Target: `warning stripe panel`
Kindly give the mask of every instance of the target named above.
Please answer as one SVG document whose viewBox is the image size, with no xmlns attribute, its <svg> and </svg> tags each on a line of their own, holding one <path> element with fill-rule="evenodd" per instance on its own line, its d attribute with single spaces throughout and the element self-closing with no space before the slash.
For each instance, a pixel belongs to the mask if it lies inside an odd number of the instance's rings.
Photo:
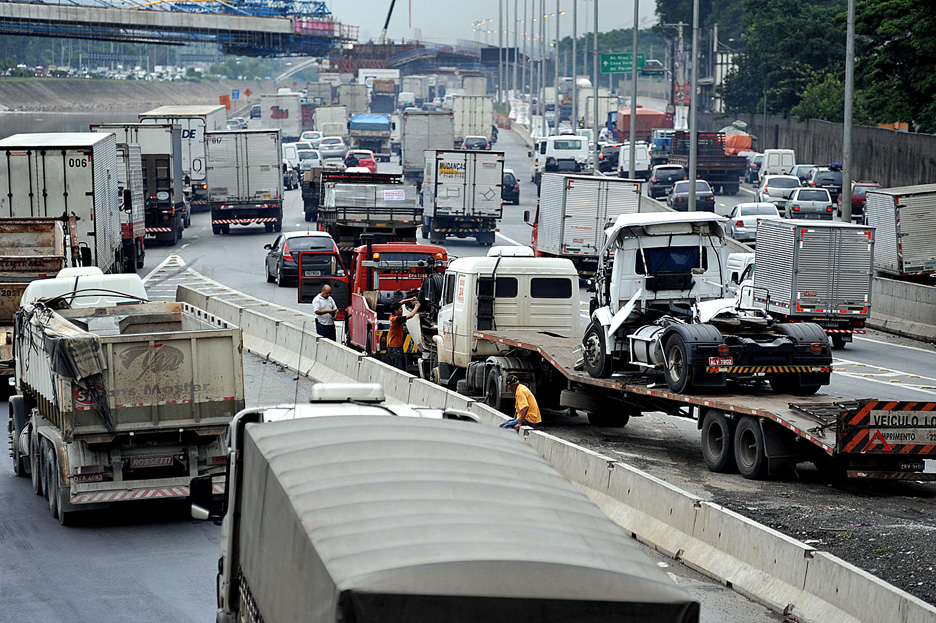
<svg viewBox="0 0 936 623">
<path fill-rule="evenodd" d="M 772 373 L 823 373 L 832 371 L 832 366 L 707 366 L 705 372 L 712 373 L 737 374 Z"/>
<path fill-rule="evenodd" d="M 170 227 L 156 227 L 152 228 L 146 228 L 145 230 L 147 234 L 154 233 L 168 233 L 174 230 Z"/>
<path fill-rule="evenodd" d="M 276 217 L 258 217 L 256 218 L 224 219 L 212 220 L 212 224 L 232 224 L 255 223 L 276 222 L 280 219 Z"/>
<path fill-rule="evenodd" d="M 70 494 L 70 503 L 75 504 L 108 503 L 113 502 L 152 499 L 185 498 L 189 496 L 189 486 L 178 486 L 176 487 L 154 488 L 145 488 L 129 490 L 125 489 L 117 490 L 74 493 Z M 213 493 L 224 494 L 224 484 L 213 484 L 212 489 Z"/>
<path fill-rule="evenodd" d="M 886 402 L 869 400 L 853 413 L 849 413 L 842 419 L 840 443 L 844 453 L 918 456 L 927 456 L 936 454 L 936 402 L 890 401 Z"/>
</svg>

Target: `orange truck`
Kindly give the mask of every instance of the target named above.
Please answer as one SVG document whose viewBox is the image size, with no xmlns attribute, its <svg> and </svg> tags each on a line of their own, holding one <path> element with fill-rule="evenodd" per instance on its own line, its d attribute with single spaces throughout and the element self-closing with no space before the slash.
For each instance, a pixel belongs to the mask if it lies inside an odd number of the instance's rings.
<svg viewBox="0 0 936 623">
<path fill-rule="evenodd" d="M 637 120 L 636 133 L 638 140 L 650 140 L 653 128 L 672 128 L 672 117 L 663 112 L 643 107 L 639 105 L 636 108 L 636 116 Z M 631 109 L 628 107 L 619 109 L 616 116 L 617 130 L 617 141 L 621 142 L 630 140 L 630 121 Z"/>
</svg>

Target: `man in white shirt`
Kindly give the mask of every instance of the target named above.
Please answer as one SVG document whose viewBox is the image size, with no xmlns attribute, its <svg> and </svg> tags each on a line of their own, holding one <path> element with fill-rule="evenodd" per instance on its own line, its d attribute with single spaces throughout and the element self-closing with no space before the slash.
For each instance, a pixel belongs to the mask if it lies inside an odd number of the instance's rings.
<svg viewBox="0 0 936 623">
<path fill-rule="evenodd" d="M 323 285 L 321 292 L 312 300 L 313 312 L 316 317 L 316 330 L 318 335 L 337 342 L 336 337 L 335 317 L 338 312 L 337 306 L 334 300 L 331 296 L 331 286 Z"/>
</svg>

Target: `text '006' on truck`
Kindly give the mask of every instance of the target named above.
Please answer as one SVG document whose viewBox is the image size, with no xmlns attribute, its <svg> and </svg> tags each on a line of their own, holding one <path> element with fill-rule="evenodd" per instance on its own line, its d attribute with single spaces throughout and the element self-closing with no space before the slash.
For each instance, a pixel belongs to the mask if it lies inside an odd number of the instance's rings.
<svg viewBox="0 0 936 623">
<path fill-rule="evenodd" d="M 663 213 L 622 215 L 606 232 L 607 240 L 600 259 L 595 295 L 590 304 L 590 322 L 583 340 L 584 367 L 593 377 L 606 378 L 618 371 L 663 371 L 669 389 L 678 393 L 724 387 L 727 382 L 757 382 L 767 380 L 777 392 L 811 395 L 831 381 L 831 346 L 823 329 L 814 323 L 779 323 L 761 309 L 746 309 L 725 296 L 726 270 L 725 219 L 715 215 Z"/>
<path fill-rule="evenodd" d="M 699 604 L 649 560 L 628 535 L 517 436 L 469 422 L 419 417 L 379 417 L 377 406 L 336 403 L 313 405 L 334 417 L 307 417 L 262 424 L 257 415 L 234 429 L 225 504 L 192 507 L 197 518 L 223 517 L 217 581 L 217 622 L 284 623 L 301 620 L 317 623 L 444 620 L 453 623 L 539 621 L 547 609 L 553 619 L 574 620 L 585 610 L 605 623 L 698 623 Z M 535 486 L 518 487 L 503 475 L 516 474 Z M 544 537 L 532 549 L 524 535 L 532 532 Z"/>
<path fill-rule="evenodd" d="M 46 496 L 51 515 L 68 524 L 76 511 L 129 500 L 187 497 L 192 477 L 223 471 L 227 460 L 224 437 L 229 421 L 244 405 L 241 331 L 182 303 L 149 303 L 138 275 L 105 275 L 85 269 L 68 269 L 65 276 L 33 282 L 26 291 L 15 324 L 17 394 L 10 399 L 10 430 L 15 470 L 21 476 L 31 475 L 34 493 Z"/>
</svg>

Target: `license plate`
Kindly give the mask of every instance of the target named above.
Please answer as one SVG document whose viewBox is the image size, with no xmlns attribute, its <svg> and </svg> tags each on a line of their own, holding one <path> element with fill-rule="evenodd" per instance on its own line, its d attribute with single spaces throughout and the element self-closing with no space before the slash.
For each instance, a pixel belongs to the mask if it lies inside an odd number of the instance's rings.
<svg viewBox="0 0 936 623">
<path fill-rule="evenodd" d="M 306 277 L 317 277 L 322 275 L 322 271 L 320 270 L 304 270 L 303 272 L 303 276 Z"/>
<path fill-rule="evenodd" d="M 733 365 L 733 357 L 709 357 L 709 366 L 729 366 Z"/>
<path fill-rule="evenodd" d="M 71 479 L 73 483 L 78 484 L 94 482 L 100 482 L 104 479 L 102 474 L 86 474 L 84 475 L 73 475 Z"/>
<path fill-rule="evenodd" d="M 818 321 L 817 324 L 822 327 L 825 328 L 831 328 L 833 329 L 838 328 L 839 324 L 833 321 Z"/>
<path fill-rule="evenodd" d="M 899 470 L 904 471 L 923 471 L 925 467 L 923 460 L 914 460 L 912 461 L 909 460 L 905 461 L 901 461 L 899 464 Z"/>
<path fill-rule="evenodd" d="M 161 457 L 142 457 L 132 458 L 130 461 L 130 468 L 145 468 L 154 467 L 171 466 L 173 462 L 173 458 L 170 456 L 165 456 Z"/>
</svg>

